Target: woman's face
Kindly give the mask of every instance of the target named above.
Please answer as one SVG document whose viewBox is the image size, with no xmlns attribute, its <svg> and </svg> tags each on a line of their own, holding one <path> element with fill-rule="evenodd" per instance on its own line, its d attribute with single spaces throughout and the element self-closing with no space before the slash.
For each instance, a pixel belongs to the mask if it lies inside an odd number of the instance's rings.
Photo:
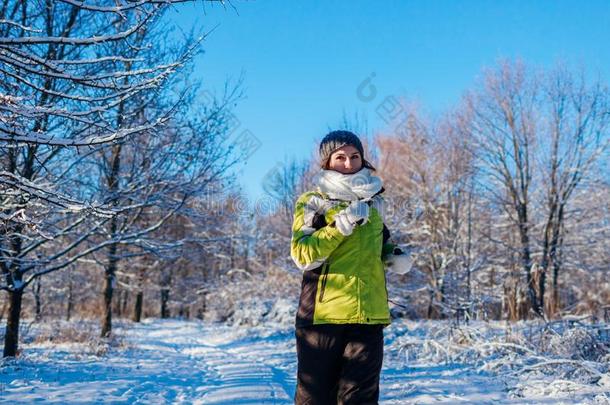
<svg viewBox="0 0 610 405">
<path fill-rule="evenodd" d="M 329 162 L 329 169 L 337 171 L 344 174 L 351 174 L 359 171 L 362 167 L 362 157 L 358 149 L 351 145 L 347 145 L 336 150 L 331 154 Z"/>
</svg>

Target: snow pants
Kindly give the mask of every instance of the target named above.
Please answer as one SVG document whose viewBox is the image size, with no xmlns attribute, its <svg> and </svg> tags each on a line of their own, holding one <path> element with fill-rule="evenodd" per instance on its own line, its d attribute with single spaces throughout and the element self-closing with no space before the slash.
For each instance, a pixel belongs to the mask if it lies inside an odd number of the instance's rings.
<svg viewBox="0 0 610 405">
<path fill-rule="evenodd" d="M 322 324 L 297 328 L 295 332 L 298 364 L 295 405 L 377 404 L 379 396 L 379 381 L 383 357 L 383 325 L 347 324 Z"/>
</svg>

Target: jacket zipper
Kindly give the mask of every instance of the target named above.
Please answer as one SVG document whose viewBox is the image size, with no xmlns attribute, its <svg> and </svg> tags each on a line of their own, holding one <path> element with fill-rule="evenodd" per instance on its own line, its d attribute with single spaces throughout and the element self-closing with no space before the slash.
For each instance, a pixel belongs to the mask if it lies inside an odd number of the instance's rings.
<svg viewBox="0 0 610 405">
<path fill-rule="evenodd" d="M 319 302 L 321 303 L 323 302 L 323 298 L 326 286 L 329 268 L 329 266 L 327 262 L 324 263 L 322 278 L 321 291 L 320 289 Z"/>
</svg>

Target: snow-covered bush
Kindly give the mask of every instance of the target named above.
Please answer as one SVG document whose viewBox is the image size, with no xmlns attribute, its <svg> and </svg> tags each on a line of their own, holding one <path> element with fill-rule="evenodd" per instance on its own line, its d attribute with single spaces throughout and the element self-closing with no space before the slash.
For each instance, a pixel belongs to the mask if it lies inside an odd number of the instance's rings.
<svg viewBox="0 0 610 405">
<path fill-rule="evenodd" d="M 414 363 L 466 364 L 475 367 L 480 373 L 489 373 L 498 377 L 506 384 L 513 397 L 526 397 L 560 392 L 568 393 L 572 390 L 582 390 L 592 386 L 610 388 L 610 336 L 608 324 L 585 323 L 584 319 L 577 322 L 571 321 L 502 323 L 498 322 L 473 322 L 468 325 L 458 325 L 443 321 L 405 321 L 403 329 L 397 328 L 386 336 L 391 352 L 407 365 Z"/>
<path fill-rule="evenodd" d="M 557 334 L 552 337 L 549 343 L 549 352 L 557 357 L 575 360 L 580 360 L 599 361 L 609 353 L 608 348 L 600 339 L 599 336 L 594 335 L 590 330 L 582 327 L 569 328 L 561 335 Z"/>
<path fill-rule="evenodd" d="M 48 319 L 42 322 L 27 318 L 22 320 L 20 331 L 21 340 L 25 348 L 50 348 L 54 350 L 66 351 L 75 360 L 79 360 L 88 356 L 94 356 L 98 357 L 107 355 L 111 350 L 122 350 L 130 347 L 124 337 L 124 327 L 128 326 L 128 321 L 117 321 L 117 325 L 123 327 L 114 330 L 109 337 L 101 338 L 99 320 L 75 319 L 68 321 L 61 319 Z"/>
<path fill-rule="evenodd" d="M 220 322 L 226 322 L 234 325 L 255 326 L 271 323 L 287 326 L 293 324 L 299 295 L 299 280 L 300 274 L 273 267 L 266 272 L 249 272 L 239 269 L 235 269 L 222 278 L 215 288 L 206 295 L 206 312 L 204 316 L 205 321 Z"/>
<path fill-rule="evenodd" d="M 241 301 L 234 310 L 228 321 L 234 325 L 239 325 L 256 326 L 273 323 L 282 326 L 287 326 L 293 323 L 296 310 L 296 301 L 283 298 L 275 300 L 259 300 Z"/>
</svg>

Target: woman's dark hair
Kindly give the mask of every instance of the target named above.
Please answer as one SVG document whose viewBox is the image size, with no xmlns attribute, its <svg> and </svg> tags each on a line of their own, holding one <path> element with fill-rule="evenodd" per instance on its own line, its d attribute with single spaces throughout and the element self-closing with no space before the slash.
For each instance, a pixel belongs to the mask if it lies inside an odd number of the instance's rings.
<svg viewBox="0 0 610 405">
<path fill-rule="evenodd" d="M 360 154 L 363 161 L 362 167 L 368 168 L 374 171 L 377 170 L 365 159 L 363 146 L 357 135 L 350 131 L 344 130 L 336 130 L 328 133 L 322 140 L 319 146 L 320 162 L 321 169 L 329 170 L 330 158 L 333 152 L 338 149 L 345 146 L 350 145 L 356 148 Z"/>
</svg>

